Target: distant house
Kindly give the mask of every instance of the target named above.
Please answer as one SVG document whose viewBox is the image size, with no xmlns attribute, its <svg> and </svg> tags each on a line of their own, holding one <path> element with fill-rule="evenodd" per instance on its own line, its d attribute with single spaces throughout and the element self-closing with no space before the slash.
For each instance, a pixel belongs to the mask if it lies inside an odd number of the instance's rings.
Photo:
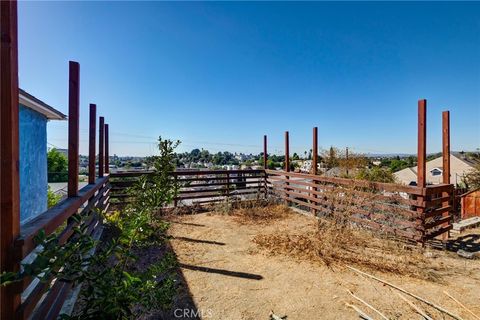
<svg viewBox="0 0 480 320">
<path fill-rule="evenodd" d="M 475 162 L 462 157 L 459 153 L 451 153 L 450 158 L 451 175 L 450 182 L 457 185 L 461 183 L 466 174 L 470 171 L 474 169 Z M 443 182 L 443 157 L 438 157 L 426 163 L 427 180 L 427 184 L 439 184 Z M 396 180 L 400 183 L 407 185 L 416 185 L 417 179 L 417 167 L 409 167 L 394 173 Z"/>
<path fill-rule="evenodd" d="M 41 213 L 47 209 L 47 122 L 50 120 L 65 120 L 66 116 L 52 107 L 21 89 L 19 91 L 19 138 L 20 142 L 19 149 L 20 185 L 20 219 L 22 223 L 26 222 Z"/>
</svg>

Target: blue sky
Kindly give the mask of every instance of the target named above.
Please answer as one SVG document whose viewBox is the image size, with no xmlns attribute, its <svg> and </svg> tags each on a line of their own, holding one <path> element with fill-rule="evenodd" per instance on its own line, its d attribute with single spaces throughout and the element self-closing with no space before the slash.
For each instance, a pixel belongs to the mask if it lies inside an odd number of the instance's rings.
<svg viewBox="0 0 480 320">
<path fill-rule="evenodd" d="M 155 152 L 155 139 L 158 135 L 183 140 L 180 152 L 200 146 L 211 151 L 261 152 L 264 133 L 270 137 L 270 152 L 283 153 L 283 131 L 289 130 L 292 153 L 311 149 L 312 126 L 319 126 L 319 145 L 325 149 L 332 145 L 366 153 L 416 153 L 416 133 L 417 99 L 428 98 L 428 152 L 441 151 L 441 110 L 451 110 L 452 150 L 474 150 L 480 147 L 480 3 L 379 3 L 288 3 L 256 2 L 234 3 L 100 2 L 20 2 L 19 7 L 19 53 L 20 87 L 67 114 L 68 107 L 68 60 L 75 60 L 81 64 L 81 152 L 87 154 L 88 103 L 97 103 L 99 112 L 110 125 L 111 155 L 147 155 Z M 67 122 L 50 122 L 47 140 L 52 146 L 67 147 Z"/>
</svg>

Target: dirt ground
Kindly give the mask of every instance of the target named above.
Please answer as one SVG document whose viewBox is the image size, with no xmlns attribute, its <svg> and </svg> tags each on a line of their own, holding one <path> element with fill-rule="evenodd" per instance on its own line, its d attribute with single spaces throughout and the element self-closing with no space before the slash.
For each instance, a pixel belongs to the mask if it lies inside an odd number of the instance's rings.
<svg viewBox="0 0 480 320">
<path fill-rule="evenodd" d="M 319 262 L 302 260 L 285 254 L 272 254 L 252 241 L 256 236 L 291 233 L 299 234 L 314 231 L 317 224 L 316 219 L 296 213 L 290 214 L 283 218 L 263 223 L 244 223 L 234 216 L 211 213 L 171 217 L 172 225 L 170 231 L 172 247 L 177 255 L 180 266 L 192 298 L 202 319 L 238 320 L 243 319 L 267 320 L 272 310 L 279 317 L 287 316 L 289 320 L 302 319 L 359 319 L 358 313 L 345 304 L 349 303 L 356 306 L 374 319 L 382 319 L 379 315 L 352 297 L 347 290 L 351 290 L 354 294 L 373 306 L 390 319 L 424 319 L 397 295 L 397 291 L 376 281 L 356 273 L 341 264 L 327 266 Z M 424 255 L 444 268 L 440 272 L 441 280 L 433 281 L 367 269 L 361 266 L 353 266 L 394 284 L 444 308 L 464 319 L 476 319 L 443 292 L 445 291 L 456 298 L 476 314 L 480 316 L 480 260 L 469 260 L 458 257 L 455 253 L 432 250 Z M 434 319 L 450 319 L 452 318 L 411 297 L 405 296 Z"/>
</svg>

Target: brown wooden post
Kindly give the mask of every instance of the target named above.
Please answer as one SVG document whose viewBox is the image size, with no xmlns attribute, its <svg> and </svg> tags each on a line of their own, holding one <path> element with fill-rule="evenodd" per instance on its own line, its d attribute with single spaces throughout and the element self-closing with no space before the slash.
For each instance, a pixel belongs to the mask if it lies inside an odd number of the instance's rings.
<svg viewBox="0 0 480 320">
<path fill-rule="evenodd" d="M 290 167 L 289 152 L 289 133 L 287 130 L 285 133 L 285 171 L 288 172 L 290 171 Z"/>
<path fill-rule="evenodd" d="M 313 131 L 313 135 L 312 156 L 312 168 L 311 172 L 313 175 L 317 175 L 318 152 L 318 128 L 314 126 Z M 312 208 L 311 210 L 312 214 L 316 215 L 316 210 Z M 317 197 L 316 193 L 313 193 L 312 196 L 313 198 L 317 198 Z M 312 186 L 312 190 L 316 192 L 317 188 Z M 315 181 L 311 181 L 315 184 L 318 183 Z M 317 205 L 317 202 L 314 202 L 314 205 Z"/>
<path fill-rule="evenodd" d="M 347 146 L 346 149 L 346 174 L 348 178 L 349 172 L 349 150 Z"/>
<path fill-rule="evenodd" d="M 443 184 L 450 184 L 450 174 L 451 170 L 450 163 L 450 115 L 449 111 L 443 111 L 442 114 L 442 146 L 443 168 Z M 455 189 L 451 189 L 453 194 L 449 194 L 448 192 L 443 192 L 442 196 L 446 197 L 450 196 L 452 204 L 452 213 L 455 209 Z M 450 231 L 442 235 L 442 239 L 445 240 L 449 237 Z M 450 204 L 448 200 L 442 203 L 442 207 L 446 207 Z M 445 223 L 443 227 L 448 227 L 451 222 L 452 221 Z M 451 212 L 446 212 L 442 217 L 447 217 Z"/>
<path fill-rule="evenodd" d="M 1 25 L 1 38 L 0 61 L 1 68 L 0 77 L 0 103 L 1 107 L 0 116 L 0 157 L 1 161 L 0 182 L 0 197 L 1 201 L 0 222 L 0 273 L 6 271 L 18 271 L 20 262 L 13 247 L 14 240 L 19 236 L 20 228 L 20 207 L 19 164 L 19 105 L 18 70 L 17 1 L 0 1 Z M 0 286 L 0 319 L 13 319 L 15 312 L 20 304 L 20 293 L 15 290 L 14 286 Z"/>
<path fill-rule="evenodd" d="M 267 160 L 268 162 L 267 147 L 267 135 L 264 135 L 263 144 L 263 154 L 264 168 L 265 170 L 268 169 Z"/>
<path fill-rule="evenodd" d="M 263 156 L 264 166 L 264 170 L 266 170 L 268 169 L 268 161 L 267 142 L 267 135 L 264 135 L 263 144 Z M 267 175 L 266 171 L 264 171 L 264 192 L 265 198 L 267 198 L 268 192 L 268 186 Z"/>
<path fill-rule="evenodd" d="M 418 167 L 417 172 L 417 186 L 422 188 L 426 188 L 426 109 L 427 101 L 424 99 L 418 101 L 418 140 L 417 163 Z"/>
<path fill-rule="evenodd" d="M 109 126 L 110 125 L 106 124 L 104 126 L 104 149 L 105 158 L 104 160 L 105 164 L 105 168 L 104 172 L 108 174 L 109 172 Z"/>
<path fill-rule="evenodd" d="M 418 101 L 418 124 L 417 165 L 417 187 L 422 188 L 422 196 L 418 196 L 417 199 L 423 206 L 417 207 L 417 211 L 419 214 L 423 222 L 423 227 L 425 224 L 425 220 L 424 215 L 427 204 L 426 191 L 426 106 L 427 104 L 425 99 L 423 99 Z M 425 243 L 425 236 L 426 230 L 423 230 L 422 242 Z"/>
<path fill-rule="evenodd" d="M 290 167 L 289 150 L 289 132 L 287 131 L 285 131 L 285 171 L 288 172 L 290 171 Z M 289 184 L 287 181 L 285 184 L 285 191 L 288 191 L 291 190 L 288 188 Z M 286 192 L 285 193 L 286 197 L 289 198 L 289 194 Z M 289 180 L 289 176 L 286 176 L 286 180 Z M 289 205 L 291 203 L 287 201 L 287 205 Z"/>
<path fill-rule="evenodd" d="M 450 161 L 450 115 L 449 111 L 444 111 L 442 114 L 442 124 L 443 130 L 442 141 L 443 146 L 442 150 L 443 158 L 443 183 L 450 184 L 450 176 L 451 172 Z"/>
<path fill-rule="evenodd" d="M 99 177 L 103 177 L 104 175 L 104 127 L 105 127 L 104 122 L 104 117 L 100 117 L 99 120 Z"/>
<path fill-rule="evenodd" d="M 69 105 L 68 128 L 68 197 L 74 197 L 78 195 L 79 165 L 79 94 L 80 68 L 78 62 L 70 61 L 69 64 Z"/>
<path fill-rule="evenodd" d="M 89 180 L 89 184 L 94 184 L 96 179 L 96 104 L 90 104 L 89 125 Z"/>
</svg>

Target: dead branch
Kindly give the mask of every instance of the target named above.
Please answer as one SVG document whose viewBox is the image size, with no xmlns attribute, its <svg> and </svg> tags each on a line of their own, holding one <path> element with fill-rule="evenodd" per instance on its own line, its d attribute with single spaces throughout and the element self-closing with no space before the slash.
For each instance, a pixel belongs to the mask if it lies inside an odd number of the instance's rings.
<svg viewBox="0 0 480 320">
<path fill-rule="evenodd" d="M 353 293 L 352 291 L 348 290 L 346 291 L 350 293 L 349 294 L 357 300 L 359 301 L 369 308 L 374 311 L 384 319 L 386 320 L 390 320 L 385 315 L 375 308 L 366 302 L 365 301 L 354 294 Z"/>
<path fill-rule="evenodd" d="M 424 319 L 429 320 L 434 320 L 422 310 L 406 298 L 404 296 L 397 292 L 395 292 L 396 294 L 408 304 L 418 313 L 424 317 Z"/>
<path fill-rule="evenodd" d="M 398 290 L 416 299 L 421 301 L 434 308 L 446 314 L 455 319 L 459 320 L 463 320 L 462 318 L 439 306 L 418 296 L 403 289 L 388 282 L 378 278 L 372 275 L 359 270 L 353 267 L 347 265 L 347 269 L 348 268 L 358 273 L 368 277 Z"/>
<path fill-rule="evenodd" d="M 475 317 L 475 318 L 480 320 L 480 317 L 478 316 L 469 309 L 459 301 L 448 293 L 449 292 L 444 291 L 445 294 L 458 304 L 471 314 L 471 315 Z"/>
<path fill-rule="evenodd" d="M 347 306 L 352 308 L 353 309 L 358 313 L 360 317 L 366 320 L 373 320 L 373 318 L 372 318 L 363 312 L 362 310 L 355 306 L 351 304 L 347 303 L 346 304 Z"/>
</svg>

